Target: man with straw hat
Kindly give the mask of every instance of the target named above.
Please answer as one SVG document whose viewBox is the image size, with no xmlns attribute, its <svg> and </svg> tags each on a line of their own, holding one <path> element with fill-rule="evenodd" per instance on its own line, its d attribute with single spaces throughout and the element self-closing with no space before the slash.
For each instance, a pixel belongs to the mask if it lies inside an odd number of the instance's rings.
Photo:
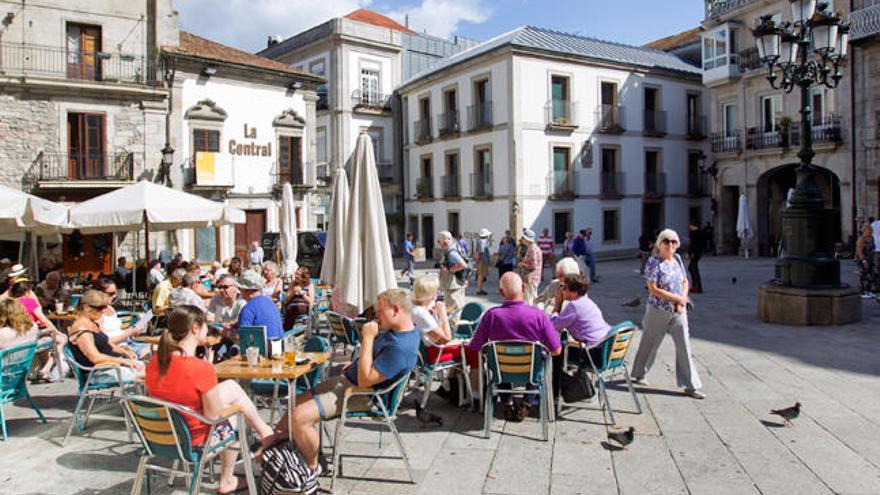
<svg viewBox="0 0 880 495">
<path fill-rule="evenodd" d="M 536 242 L 537 237 L 534 231 L 524 227 L 521 240 L 526 246 L 525 254 L 522 258 L 519 264 L 520 269 L 525 286 L 524 299 L 528 305 L 533 305 L 538 292 L 537 292 L 541 277 L 541 273 L 543 268 L 543 257 L 541 251 Z"/>
<path fill-rule="evenodd" d="M 488 276 L 490 257 L 490 240 L 491 232 L 485 228 L 481 228 L 479 232 L 479 239 L 476 245 L 474 256 L 474 261 L 476 265 L 477 273 L 476 281 L 477 287 L 477 295 L 487 295 L 487 293 L 483 288 Z"/>
</svg>

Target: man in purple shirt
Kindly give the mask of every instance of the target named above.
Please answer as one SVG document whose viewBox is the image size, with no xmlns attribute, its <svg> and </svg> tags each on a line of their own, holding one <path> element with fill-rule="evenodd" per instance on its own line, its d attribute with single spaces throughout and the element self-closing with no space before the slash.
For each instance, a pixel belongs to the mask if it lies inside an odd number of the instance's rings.
<svg viewBox="0 0 880 495">
<path fill-rule="evenodd" d="M 577 274 L 570 274 L 565 276 L 555 302 L 554 311 L 550 319 L 557 331 L 567 330 L 571 338 L 590 347 L 597 345 L 607 336 L 610 326 L 605 320 L 600 309 L 587 295 L 590 283 L 587 277 Z M 561 355 L 554 358 L 553 367 L 553 389 L 555 398 L 559 398 L 559 379 L 563 370 L 563 360 Z M 569 362 L 574 362 L 581 366 L 587 366 L 586 350 L 582 347 L 570 347 L 568 352 Z M 600 349 L 590 349 L 590 356 L 595 362 L 602 358 Z M 562 309 L 563 301 L 570 303 Z"/>
<path fill-rule="evenodd" d="M 541 343 L 549 350 L 552 356 L 561 356 L 562 347 L 559 336 L 547 315 L 541 310 L 526 304 L 523 299 L 524 285 L 520 276 L 514 272 L 507 272 L 501 277 L 499 291 L 504 298 L 502 305 L 488 310 L 482 317 L 479 325 L 468 345 L 472 350 L 479 351 L 486 342 L 506 340 L 523 340 Z M 530 413 L 531 407 L 537 404 L 538 399 L 536 395 L 530 393 L 529 400 L 522 400 L 518 408 L 514 407 L 512 396 L 508 396 L 508 403 L 504 405 L 504 415 L 507 420 L 520 421 Z"/>
</svg>

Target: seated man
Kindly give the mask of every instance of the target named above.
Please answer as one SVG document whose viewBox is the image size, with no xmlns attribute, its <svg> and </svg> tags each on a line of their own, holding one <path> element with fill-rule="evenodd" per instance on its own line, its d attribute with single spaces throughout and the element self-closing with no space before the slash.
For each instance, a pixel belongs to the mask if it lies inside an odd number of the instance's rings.
<svg viewBox="0 0 880 495">
<path fill-rule="evenodd" d="M 344 367 L 342 375 L 330 378 L 318 384 L 313 390 L 297 397 L 297 404 L 289 423 L 286 416 L 282 420 L 275 435 L 287 435 L 287 428 L 292 427 L 296 445 L 311 469 L 318 470 L 319 432 L 314 428 L 319 421 L 340 417 L 346 392 L 353 387 L 369 387 L 376 390 L 384 388 L 411 371 L 417 361 L 421 334 L 415 327 L 410 314 L 412 306 L 408 290 L 402 289 L 390 289 L 379 294 L 376 305 L 377 322 L 369 322 L 362 328 L 360 356 Z M 349 402 L 349 411 L 364 410 L 370 406 L 365 396 Z"/>
<path fill-rule="evenodd" d="M 172 309 L 185 305 L 193 306 L 203 310 L 205 309 L 205 304 L 202 298 L 197 294 L 196 290 L 201 284 L 199 277 L 191 273 L 184 273 L 180 286 L 173 288 L 168 298 L 169 307 Z"/>
<path fill-rule="evenodd" d="M 521 277 L 514 272 L 507 272 L 501 277 L 499 290 L 504 299 L 503 305 L 487 310 L 467 348 L 478 352 L 486 342 L 508 340 L 522 340 L 542 343 L 553 356 L 560 355 L 562 350 L 559 336 L 547 315 L 539 309 L 526 304 L 523 297 L 525 288 Z M 532 406 L 537 403 L 537 397 L 532 394 L 529 401 L 522 400 L 519 408 L 514 407 L 512 396 L 508 396 L 504 409 L 505 418 L 512 421 L 520 421 L 529 414 Z"/>
<path fill-rule="evenodd" d="M 600 309 L 587 295 L 590 283 L 588 277 L 576 274 L 565 275 L 560 291 L 555 300 L 554 310 L 551 321 L 556 329 L 560 331 L 567 329 L 571 338 L 590 347 L 600 343 L 608 333 L 610 326 L 605 320 Z M 563 359 L 562 355 L 554 357 L 553 368 L 553 383 L 554 397 L 559 398 L 559 379 L 563 369 Z M 570 362 L 577 362 L 581 367 L 587 363 L 586 350 L 581 347 L 571 347 L 568 354 Z M 595 362 L 601 358 L 601 350 L 594 349 L 589 352 L 591 357 Z M 564 301 L 570 302 L 563 310 L 562 306 Z"/>
<path fill-rule="evenodd" d="M 52 271 L 47 274 L 45 280 L 41 282 L 35 287 L 34 291 L 42 308 L 52 310 L 58 302 L 65 302 L 69 296 L 69 293 L 63 285 L 61 279 L 61 275 L 59 271 Z"/>
<path fill-rule="evenodd" d="M 580 274 L 580 269 L 575 259 L 570 257 L 565 257 L 558 261 L 555 266 L 555 270 L 556 278 L 550 281 L 546 288 L 538 295 L 534 302 L 534 306 L 544 308 L 546 312 L 553 309 L 553 305 L 560 291 L 565 278 L 568 274 Z"/>
<path fill-rule="evenodd" d="M 284 333 L 281 320 L 280 310 L 271 299 L 261 294 L 264 284 L 260 274 L 252 270 L 245 270 L 236 282 L 242 297 L 247 302 L 239 314 L 239 326 L 267 326 L 267 337 L 270 341 L 282 339 Z"/>
<path fill-rule="evenodd" d="M 186 275 L 186 271 L 179 268 L 174 270 L 170 273 L 170 277 L 163 280 L 154 288 L 152 296 L 152 308 L 155 314 L 159 315 L 163 315 L 169 306 L 169 299 L 172 289 L 179 287 L 183 280 L 184 275 Z"/>
</svg>

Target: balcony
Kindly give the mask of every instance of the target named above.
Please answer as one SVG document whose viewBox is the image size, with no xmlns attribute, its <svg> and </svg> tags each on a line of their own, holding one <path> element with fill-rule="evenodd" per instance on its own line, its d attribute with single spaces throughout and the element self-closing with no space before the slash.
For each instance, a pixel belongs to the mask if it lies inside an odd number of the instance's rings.
<svg viewBox="0 0 880 495">
<path fill-rule="evenodd" d="M 210 191 L 215 190 L 228 190 L 234 186 L 234 166 L 231 155 L 223 153 L 197 152 L 195 158 L 189 157 L 183 165 L 184 181 L 184 186 L 192 190 Z M 207 160 L 203 161 L 202 155 L 206 155 Z"/>
<path fill-rule="evenodd" d="M 704 60 L 703 65 L 703 75 L 702 80 L 704 85 L 710 88 L 728 83 L 739 77 L 741 71 L 739 67 L 740 59 L 738 53 L 728 53 L 717 57 L 711 60 Z"/>
<path fill-rule="evenodd" d="M 746 73 L 753 70 L 766 68 L 761 60 L 760 60 L 758 51 L 756 47 L 741 50 L 738 55 L 739 61 L 739 69 L 740 73 Z"/>
<path fill-rule="evenodd" d="M 125 151 L 115 153 L 106 154 L 90 153 L 39 153 L 24 178 L 30 189 L 86 188 L 105 188 L 120 187 L 135 182 L 135 166 L 144 167 L 144 154 Z"/>
<path fill-rule="evenodd" d="M 430 176 L 426 177 L 421 177 L 416 179 L 415 199 L 422 200 L 430 200 L 434 198 L 433 187 L 433 178 Z"/>
<path fill-rule="evenodd" d="M 666 174 L 664 173 L 645 174 L 644 191 L 644 196 L 647 198 L 660 198 L 666 195 Z"/>
<path fill-rule="evenodd" d="M 735 130 L 727 133 L 712 133 L 710 138 L 711 142 L 711 149 L 713 153 L 738 153 L 742 151 L 742 144 L 739 130 Z"/>
<path fill-rule="evenodd" d="M 787 133 L 783 132 L 779 126 L 775 126 L 773 131 L 767 131 L 762 128 L 751 127 L 747 129 L 746 136 L 746 150 L 760 150 L 776 148 L 787 148 L 789 145 L 789 137 Z"/>
<path fill-rule="evenodd" d="M 492 199 L 493 193 L 493 186 L 492 175 L 488 174 L 471 174 L 471 196 L 475 199 Z"/>
<path fill-rule="evenodd" d="M 547 177 L 547 194 L 551 199 L 564 200 L 574 199 L 576 195 L 575 186 L 575 173 L 571 170 L 558 171 L 554 170 Z"/>
<path fill-rule="evenodd" d="M 460 132 L 459 121 L 459 116 L 457 110 L 451 110 L 437 116 L 437 122 L 438 132 L 440 137 L 444 137 L 456 134 Z"/>
<path fill-rule="evenodd" d="M 570 100 L 565 99 L 561 100 L 557 99 L 546 101 L 544 109 L 545 111 L 546 129 L 551 131 L 558 132 L 565 132 L 570 133 L 577 129 L 578 125 L 575 123 L 577 119 L 576 112 L 576 103 Z"/>
<path fill-rule="evenodd" d="M 307 189 L 313 186 L 313 181 L 309 181 L 305 172 L 308 168 L 308 164 L 295 164 L 288 169 L 280 170 L 273 174 L 273 190 L 280 191 L 284 184 L 289 183 L 295 189 Z"/>
<path fill-rule="evenodd" d="M 707 119 L 705 115 L 697 115 L 699 116 L 692 117 L 688 120 L 686 132 L 688 139 L 695 140 L 703 140 L 707 135 Z"/>
<path fill-rule="evenodd" d="M 832 144 L 840 144 L 843 140 L 840 122 L 840 118 L 836 116 L 825 117 L 814 119 L 812 126 L 811 133 L 812 141 L 814 145 Z M 790 132 L 790 146 L 795 147 L 799 147 L 801 143 L 800 134 L 800 126 L 793 123 Z"/>
<path fill-rule="evenodd" d="M 28 44 L 18 44 L 2 43 L 0 47 L 0 74 L 16 77 L 31 77 L 129 85 L 156 86 L 153 63 L 146 61 L 143 57 L 127 54 L 98 51 L 71 51 L 66 48 Z"/>
<path fill-rule="evenodd" d="M 391 95 L 384 94 L 376 92 L 366 92 L 359 89 L 353 92 L 351 96 L 351 100 L 353 111 L 364 113 L 378 114 L 391 111 Z"/>
<path fill-rule="evenodd" d="M 711 191 L 710 190 L 708 182 L 708 175 L 703 173 L 699 173 L 695 175 L 688 175 L 688 195 L 693 198 L 697 198 L 709 196 Z"/>
<path fill-rule="evenodd" d="M 329 93 L 325 90 L 323 91 L 318 91 L 317 94 L 318 99 L 316 103 L 316 110 L 329 110 Z"/>
<path fill-rule="evenodd" d="M 397 182 L 397 174 L 393 162 L 389 160 L 376 161 L 377 172 L 380 183 L 389 184 Z"/>
<path fill-rule="evenodd" d="M 650 137 L 662 137 L 666 135 L 666 111 L 646 110 L 644 112 L 644 124 L 643 135 Z"/>
<path fill-rule="evenodd" d="M 492 101 L 480 103 L 468 106 L 468 131 L 477 131 L 487 129 L 491 129 L 493 125 L 492 112 Z"/>
<path fill-rule="evenodd" d="M 624 132 L 624 107 L 619 105 L 614 105 L 602 104 L 597 107 L 595 111 L 596 131 L 601 133 L 620 134 Z"/>
<path fill-rule="evenodd" d="M 880 33 L 880 0 L 856 0 L 853 10 L 849 17 L 851 24 L 850 42 L 854 42 Z"/>
<path fill-rule="evenodd" d="M 754 2 L 756 0 L 707 0 L 706 5 L 706 19 L 721 16 Z"/>
<path fill-rule="evenodd" d="M 431 122 L 429 117 L 418 120 L 414 122 L 414 133 L 415 137 L 414 144 L 424 144 L 430 142 L 432 138 L 431 133 Z"/>
<path fill-rule="evenodd" d="M 601 175 L 601 184 L 600 197 L 603 199 L 621 199 L 624 195 L 624 186 L 625 174 L 621 172 L 608 173 L 604 172 Z"/>
<path fill-rule="evenodd" d="M 442 190 L 443 198 L 452 199 L 459 198 L 461 197 L 460 188 L 460 175 L 448 175 L 441 178 L 442 184 Z"/>
</svg>

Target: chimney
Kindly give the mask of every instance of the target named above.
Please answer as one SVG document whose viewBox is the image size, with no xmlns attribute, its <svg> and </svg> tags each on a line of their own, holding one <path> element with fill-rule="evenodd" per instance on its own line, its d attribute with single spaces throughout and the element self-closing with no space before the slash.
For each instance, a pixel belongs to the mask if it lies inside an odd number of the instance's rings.
<svg viewBox="0 0 880 495">
<path fill-rule="evenodd" d="M 405 26 L 408 30 L 409 28 L 409 15 L 407 14 L 405 14 Z"/>
<path fill-rule="evenodd" d="M 282 41 L 282 37 L 279 35 L 269 35 L 268 37 L 267 44 L 267 48 L 270 48 L 278 44 Z"/>
</svg>

